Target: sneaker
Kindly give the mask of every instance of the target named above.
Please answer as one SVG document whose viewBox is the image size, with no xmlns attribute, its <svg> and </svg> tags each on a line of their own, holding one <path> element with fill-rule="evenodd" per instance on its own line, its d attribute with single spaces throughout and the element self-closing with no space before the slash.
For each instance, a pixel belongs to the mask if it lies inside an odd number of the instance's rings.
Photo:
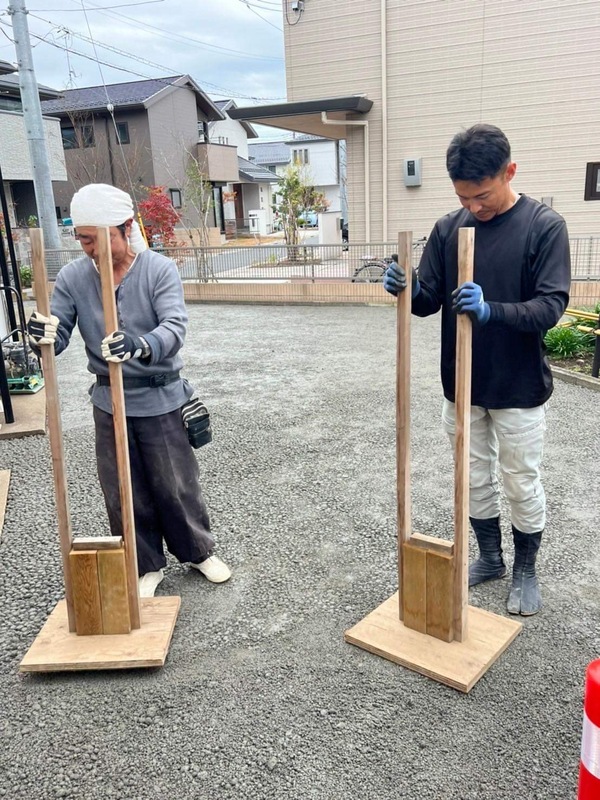
<svg viewBox="0 0 600 800">
<path fill-rule="evenodd" d="M 199 563 L 191 563 L 190 566 L 199 571 L 211 582 L 216 583 L 222 583 L 228 580 L 231 576 L 231 572 L 225 563 L 215 556 L 211 556 Z"/>
<path fill-rule="evenodd" d="M 142 598 L 147 598 L 154 597 L 156 588 L 157 588 L 164 578 L 164 573 L 162 569 L 154 572 L 149 572 L 139 578 L 139 596 Z"/>
</svg>

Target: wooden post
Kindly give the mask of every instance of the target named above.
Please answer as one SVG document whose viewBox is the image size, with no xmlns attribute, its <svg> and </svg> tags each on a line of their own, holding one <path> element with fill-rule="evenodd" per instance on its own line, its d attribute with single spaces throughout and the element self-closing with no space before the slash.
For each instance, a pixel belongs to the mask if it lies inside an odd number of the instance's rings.
<svg viewBox="0 0 600 800">
<path fill-rule="evenodd" d="M 454 562 L 454 636 L 457 641 L 462 642 L 467 638 L 468 582 L 469 471 L 470 438 L 471 374 L 472 324 L 468 314 L 458 314 L 457 319 L 455 406 L 456 427 L 455 432 L 455 499 Z M 460 228 L 459 232 L 458 257 L 458 285 L 473 279 L 474 246 L 474 228 Z"/>
<path fill-rule="evenodd" d="M 41 345 L 42 360 L 47 402 L 48 428 L 52 462 L 61 557 L 63 570 L 69 632 L 76 632 L 76 623 L 73 601 L 73 592 L 69 556 L 71 548 L 72 536 L 68 499 L 57 378 L 54 349 L 53 345 Z M 50 307 L 42 230 L 37 228 L 30 231 L 32 254 L 33 277 L 36 285 L 36 300 L 38 311 L 46 317 L 50 317 Z"/>
<path fill-rule="evenodd" d="M 127 432 L 122 372 L 121 364 L 108 362 L 111 390 L 113 417 L 116 445 L 117 467 L 119 480 L 124 547 L 126 556 L 127 578 L 131 627 L 135 629 L 140 628 L 139 594 L 136 544 Z M 99 255 L 99 267 L 102 290 L 102 298 L 107 335 L 119 329 L 116 308 L 111 249 L 110 244 L 110 231 L 108 227 L 97 227 L 97 239 Z"/>
<path fill-rule="evenodd" d="M 411 532 L 411 486 L 410 463 L 410 367 L 411 345 L 410 331 L 412 296 L 412 232 L 400 232 L 398 238 L 398 254 L 399 264 L 405 269 L 407 282 L 406 289 L 398 294 L 397 303 L 397 357 L 396 380 L 396 449 L 397 471 L 397 532 L 398 542 L 397 551 L 398 555 L 399 617 L 402 621 L 404 612 L 404 578 L 403 553 L 404 545 L 409 543 Z"/>
</svg>

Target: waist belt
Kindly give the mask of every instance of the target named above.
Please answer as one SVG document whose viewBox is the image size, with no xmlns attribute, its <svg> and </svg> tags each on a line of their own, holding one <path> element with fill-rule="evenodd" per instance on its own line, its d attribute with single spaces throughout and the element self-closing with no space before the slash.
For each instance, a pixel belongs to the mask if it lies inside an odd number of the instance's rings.
<svg viewBox="0 0 600 800">
<path fill-rule="evenodd" d="M 151 387 L 153 388 L 165 386 L 178 380 L 180 376 L 179 370 L 175 372 L 155 374 L 147 377 L 123 377 L 123 389 L 144 388 Z M 108 376 L 100 375 L 96 375 L 96 384 L 100 386 L 110 386 L 110 380 Z"/>
</svg>

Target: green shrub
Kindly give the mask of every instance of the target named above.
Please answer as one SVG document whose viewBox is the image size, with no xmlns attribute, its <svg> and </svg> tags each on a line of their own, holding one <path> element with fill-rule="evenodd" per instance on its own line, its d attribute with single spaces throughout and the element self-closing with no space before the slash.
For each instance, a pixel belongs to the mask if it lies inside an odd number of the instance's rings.
<svg viewBox="0 0 600 800">
<path fill-rule="evenodd" d="M 544 339 L 548 354 L 557 358 L 568 358 L 577 356 L 593 349 L 595 338 L 593 334 L 587 334 L 579 330 L 575 327 L 555 327 L 548 331 Z"/>
<path fill-rule="evenodd" d="M 19 270 L 21 284 L 21 288 L 30 288 L 32 285 L 32 268 L 28 265 L 22 265 Z"/>
</svg>

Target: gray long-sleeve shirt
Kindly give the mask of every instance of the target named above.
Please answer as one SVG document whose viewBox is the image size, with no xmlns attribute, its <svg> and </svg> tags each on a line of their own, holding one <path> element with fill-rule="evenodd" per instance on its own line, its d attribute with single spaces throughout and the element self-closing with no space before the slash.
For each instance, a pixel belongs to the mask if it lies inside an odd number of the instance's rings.
<svg viewBox="0 0 600 800">
<path fill-rule="evenodd" d="M 173 261 L 157 253 L 147 250 L 140 253 L 118 287 L 117 296 L 118 328 L 134 336 L 143 336 L 151 347 L 151 358 L 143 362 L 136 358 L 122 363 L 123 377 L 147 377 L 157 374 L 174 372 L 182 369 L 183 361 L 179 352 L 184 343 L 188 319 L 183 296 L 183 289 L 176 265 Z M 108 375 L 108 364 L 101 355 L 101 343 L 106 334 L 102 304 L 100 276 L 92 259 L 83 256 L 62 267 L 57 277 L 51 301 L 51 312 L 60 320 L 55 351 L 57 355 L 68 346 L 75 324 L 79 326 L 88 358 L 88 370 L 95 375 Z M 165 386 L 125 389 L 126 415 L 145 417 L 167 413 L 183 405 L 194 391 L 187 381 L 181 379 Z M 104 411 L 112 413 L 110 387 L 94 385 L 89 389 L 92 403 Z"/>
</svg>

